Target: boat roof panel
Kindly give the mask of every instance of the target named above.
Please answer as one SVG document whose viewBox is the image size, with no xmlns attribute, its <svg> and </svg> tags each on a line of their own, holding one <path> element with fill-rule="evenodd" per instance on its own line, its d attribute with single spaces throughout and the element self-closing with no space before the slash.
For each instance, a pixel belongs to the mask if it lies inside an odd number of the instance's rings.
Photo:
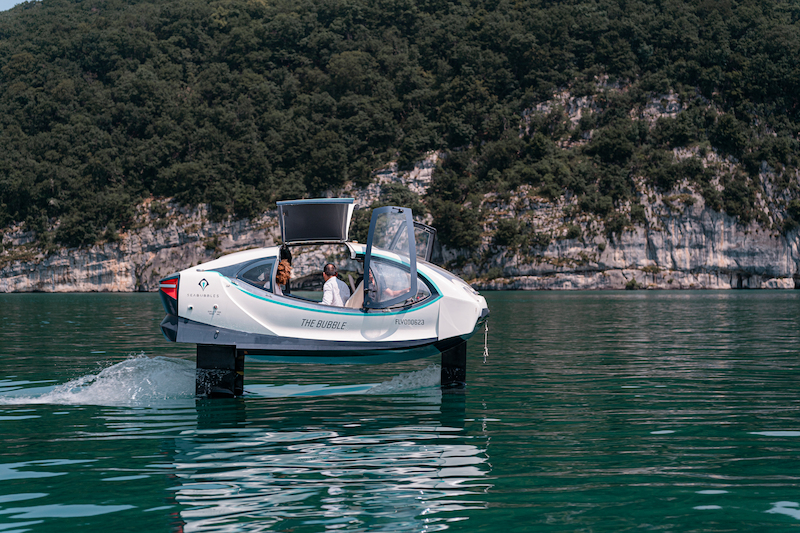
<svg viewBox="0 0 800 533">
<path fill-rule="evenodd" d="M 347 242 L 350 222 L 354 206 L 354 198 L 318 198 L 314 199 L 291 200 L 277 202 L 282 241 L 286 244 L 291 244 L 317 242 Z"/>
</svg>

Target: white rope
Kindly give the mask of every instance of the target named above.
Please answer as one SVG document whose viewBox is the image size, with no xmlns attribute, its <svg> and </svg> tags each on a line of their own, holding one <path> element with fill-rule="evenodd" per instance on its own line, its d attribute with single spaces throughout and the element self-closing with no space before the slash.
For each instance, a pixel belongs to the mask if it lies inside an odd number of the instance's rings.
<svg viewBox="0 0 800 533">
<path fill-rule="evenodd" d="M 485 322 L 484 339 L 484 340 L 483 363 L 486 364 L 489 353 L 488 350 L 488 320 Z"/>
</svg>

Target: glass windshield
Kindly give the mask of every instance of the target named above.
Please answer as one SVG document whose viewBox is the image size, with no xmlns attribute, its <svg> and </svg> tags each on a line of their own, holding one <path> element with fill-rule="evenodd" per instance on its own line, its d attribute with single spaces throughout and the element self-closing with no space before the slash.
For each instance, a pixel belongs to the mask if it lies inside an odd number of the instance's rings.
<svg viewBox="0 0 800 533">
<path fill-rule="evenodd" d="M 370 271 L 370 293 L 371 299 L 374 303 L 382 305 L 394 299 L 399 295 L 408 294 L 411 288 L 410 274 L 396 265 L 389 263 L 374 261 L 371 266 Z"/>
<path fill-rule="evenodd" d="M 401 211 L 397 212 L 390 211 L 378 214 L 375 221 L 375 230 L 372 243 L 374 247 L 393 252 L 401 255 L 408 256 L 409 254 L 408 233 L 406 229 L 406 215 Z"/>
<path fill-rule="evenodd" d="M 370 272 L 365 279 L 365 296 L 364 305 L 368 308 L 385 308 L 413 299 L 417 291 L 416 259 L 413 221 L 411 209 L 396 207 L 383 207 L 374 210 L 371 220 L 365 259 L 365 271 Z M 388 262 L 373 257 L 373 251 L 378 249 L 397 254 L 406 266 L 397 265 L 387 269 Z"/>
<path fill-rule="evenodd" d="M 417 280 L 417 291 L 415 299 L 415 303 L 423 301 L 428 299 L 431 295 L 431 291 L 430 289 L 422 278 L 418 277 Z"/>
<path fill-rule="evenodd" d="M 416 245 L 416 252 L 418 257 L 428 262 L 430 258 L 430 249 L 432 246 L 433 234 L 421 228 L 415 227 L 415 232 L 414 230 Z"/>
<path fill-rule="evenodd" d="M 238 277 L 250 284 L 268 291 L 272 291 L 272 272 L 275 261 L 273 259 L 259 262 L 246 268 L 240 273 Z"/>
</svg>

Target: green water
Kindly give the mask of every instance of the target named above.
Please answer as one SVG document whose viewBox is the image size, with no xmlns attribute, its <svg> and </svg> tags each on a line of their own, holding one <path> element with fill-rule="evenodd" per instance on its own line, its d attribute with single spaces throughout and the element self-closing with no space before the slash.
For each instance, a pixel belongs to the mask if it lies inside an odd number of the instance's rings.
<svg viewBox="0 0 800 533">
<path fill-rule="evenodd" d="M 156 294 L 0 295 L 0 532 L 145 531 L 569 531 L 787 531 L 800 529 L 800 291 L 733 292 L 551 292 L 486 294 L 491 311 L 488 359 L 484 365 L 482 337 L 470 342 L 467 390 L 443 394 L 436 385 L 436 359 L 375 366 L 248 365 L 244 399 L 205 401 L 193 397 L 193 348 L 167 343 L 157 329 L 163 314 Z"/>
</svg>

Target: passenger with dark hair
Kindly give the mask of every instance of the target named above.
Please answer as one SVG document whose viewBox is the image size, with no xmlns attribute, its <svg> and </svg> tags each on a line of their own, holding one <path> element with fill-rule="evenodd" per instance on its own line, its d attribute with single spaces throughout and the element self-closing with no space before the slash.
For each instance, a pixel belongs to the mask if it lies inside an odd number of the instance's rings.
<svg viewBox="0 0 800 533">
<path fill-rule="evenodd" d="M 323 270 L 322 275 L 325 282 L 323 286 L 323 295 L 322 304 L 343 307 L 345 303 L 350 297 L 350 290 L 344 282 L 338 278 L 336 266 L 331 263 L 327 263 Z"/>
</svg>

